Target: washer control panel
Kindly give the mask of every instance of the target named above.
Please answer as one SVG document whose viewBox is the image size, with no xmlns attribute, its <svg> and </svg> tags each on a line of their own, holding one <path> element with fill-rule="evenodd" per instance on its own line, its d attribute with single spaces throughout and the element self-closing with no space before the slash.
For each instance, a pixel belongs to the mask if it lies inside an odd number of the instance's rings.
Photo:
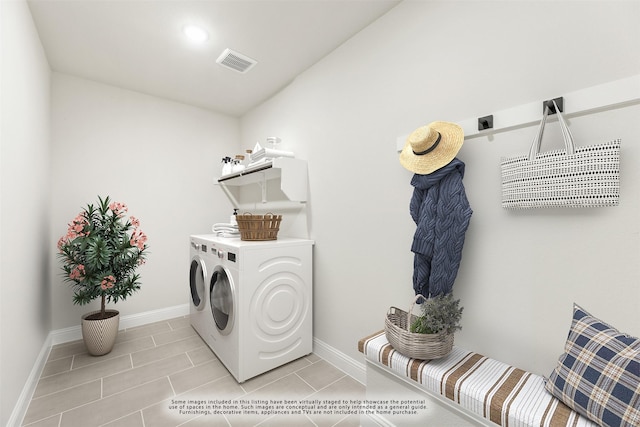
<svg viewBox="0 0 640 427">
<path fill-rule="evenodd" d="M 211 253 L 214 257 L 215 256 L 221 260 L 225 260 L 225 259 L 231 262 L 236 263 L 237 261 L 237 257 L 236 253 L 230 252 L 225 252 L 224 250 L 215 248 L 216 247 L 211 247 Z M 204 250 L 206 253 L 206 246 Z"/>
</svg>

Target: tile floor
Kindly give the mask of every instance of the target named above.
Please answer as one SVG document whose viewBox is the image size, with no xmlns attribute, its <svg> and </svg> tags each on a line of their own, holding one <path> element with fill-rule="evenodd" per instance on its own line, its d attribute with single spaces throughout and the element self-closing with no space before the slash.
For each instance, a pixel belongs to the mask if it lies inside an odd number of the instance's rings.
<svg viewBox="0 0 640 427">
<path fill-rule="evenodd" d="M 107 426 L 111 427 L 232 426 L 297 426 L 338 427 L 359 426 L 359 417 L 355 415 L 182 415 L 168 407 L 177 400 L 200 399 L 220 400 L 233 399 L 253 400 L 276 399 L 291 399 L 305 402 L 314 399 L 364 399 L 365 390 L 363 385 L 314 354 L 302 358 L 239 385 L 190 326 L 188 317 L 183 317 L 120 331 L 115 347 L 108 355 L 93 357 L 87 354 L 81 341 L 62 344 L 53 347 L 23 422 L 23 426 L 36 427 L 74 427 Z"/>
</svg>

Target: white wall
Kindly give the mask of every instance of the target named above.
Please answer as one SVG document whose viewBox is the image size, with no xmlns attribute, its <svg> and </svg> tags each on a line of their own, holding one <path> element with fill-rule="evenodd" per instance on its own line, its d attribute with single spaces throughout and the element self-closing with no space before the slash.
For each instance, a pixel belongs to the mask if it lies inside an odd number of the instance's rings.
<svg viewBox="0 0 640 427">
<path fill-rule="evenodd" d="M 49 303 L 50 294 L 48 286 L 49 182 L 50 70 L 25 1 L 1 1 L 0 6 L 1 50 L 0 84 L 0 270 L 0 425 L 7 425 L 15 404 L 51 327 Z"/>
<path fill-rule="evenodd" d="M 289 87 L 242 118 L 242 146 L 272 134 L 282 137 L 282 146 L 309 160 L 311 237 L 314 241 L 314 336 L 359 361 L 356 340 L 384 328 L 384 317 L 390 305 L 407 309 L 412 297 L 412 256 L 410 244 L 415 229 L 408 212 L 411 174 L 399 165 L 395 138 L 434 120 L 460 121 L 640 73 L 640 46 L 640 32 L 636 22 L 640 12 L 639 2 L 562 2 L 410 1 L 406 0 L 299 77 Z M 467 165 L 465 184 L 474 213 L 467 236 L 460 272 L 454 290 L 464 306 L 463 330 L 455 339 L 459 345 L 547 376 L 552 369 L 568 331 L 573 300 L 628 332 L 640 335 L 639 232 L 640 176 L 635 166 L 640 163 L 638 106 L 570 120 L 577 141 L 584 144 L 623 137 L 622 201 L 620 207 L 589 210 L 549 210 L 517 213 L 507 212 L 500 207 L 500 156 L 525 152 L 536 129 L 531 127 L 487 138 L 468 140 L 458 155 Z M 559 135 L 552 122 L 546 136 Z"/>
<path fill-rule="evenodd" d="M 213 176 L 220 171 L 220 158 L 234 152 L 239 136 L 239 120 L 197 108 L 61 74 L 54 72 L 52 82 L 52 198 L 50 248 L 54 249 L 51 256 L 53 330 L 79 325 L 81 315 L 100 303 L 96 300 L 92 306 L 72 306 L 72 291 L 62 279 L 54 248 L 58 238 L 66 233 L 67 223 L 88 203 L 95 203 L 99 194 L 128 204 L 129 213 L 141 219 L 141 228 L 148 235 L 149 255 L 146 265 L 138 269 L 142 276 L 142 289 L 125 301 L 113 306 L 124 316 L 188 303 L 189 234 L 210 233 L 212 224 L 228 218 L 230 209 L 220 190 L 213 185 Z"/>
</svg>

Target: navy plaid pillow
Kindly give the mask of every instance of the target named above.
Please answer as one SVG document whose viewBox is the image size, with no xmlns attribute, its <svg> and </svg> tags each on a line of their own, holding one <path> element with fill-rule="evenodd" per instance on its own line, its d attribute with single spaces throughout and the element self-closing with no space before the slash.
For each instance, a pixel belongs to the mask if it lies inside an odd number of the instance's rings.
<svg viewBox="0 0 640 427">
<path fill-rule="evenodd" d="M 622 333 L 591 315 L 574 303 L 573 320 L 565 346 L 565 352 L 560 358 L 557 366 L 546 383 L 546 390 L 571 408 L 603 426 L 614 427 L 640 427 L 640 340 Z"/>
</svg>

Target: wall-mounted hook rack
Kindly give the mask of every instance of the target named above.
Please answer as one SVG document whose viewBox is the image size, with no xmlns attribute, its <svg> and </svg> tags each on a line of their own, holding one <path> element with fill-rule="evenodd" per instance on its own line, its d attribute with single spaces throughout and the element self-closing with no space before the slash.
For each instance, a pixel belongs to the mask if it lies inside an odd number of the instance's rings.
<svg viewBox="0 0 640 427">
<path fill-rule="evenodd" d="M 490 115 L 478 118 L 478 131 L 480 131 L 493 128 L 493 115 Z"/>
<path fill-rule="evenodd" d="M 563 94 L 562 101 L 566 98 L 570 104 L 570 111 L 566 112 L 564 105 L 558 107 L 564 113 L 565 119 L 640 104 L 640 73 L 629 77 Z M 492 129 L 478 130 L 478 117 L 474 116 L 467 119 L 455 121 L 463 128 L 465 140 L 477 138 L 486 138 L 496 134 L 539 124 L 541 119 L 540 100 L 534 101 L 493 112 L 495 118 Z M 396 152 L 401 152 L 405 145 L 408 133 L 395 138 Z"/>
<path fill-rule="evenodd" d="M 554 101 L 560 111 L 560 112 L 564 112 L 564 99 L 563 97 L 559 97 L 549 100 L 543 101 L 543 114 L 545 108 L 549 108 L 549 113 L 547 114 L 551 115 L 556 114 L 556 109 L 554 105 Z"/>
</svg>

